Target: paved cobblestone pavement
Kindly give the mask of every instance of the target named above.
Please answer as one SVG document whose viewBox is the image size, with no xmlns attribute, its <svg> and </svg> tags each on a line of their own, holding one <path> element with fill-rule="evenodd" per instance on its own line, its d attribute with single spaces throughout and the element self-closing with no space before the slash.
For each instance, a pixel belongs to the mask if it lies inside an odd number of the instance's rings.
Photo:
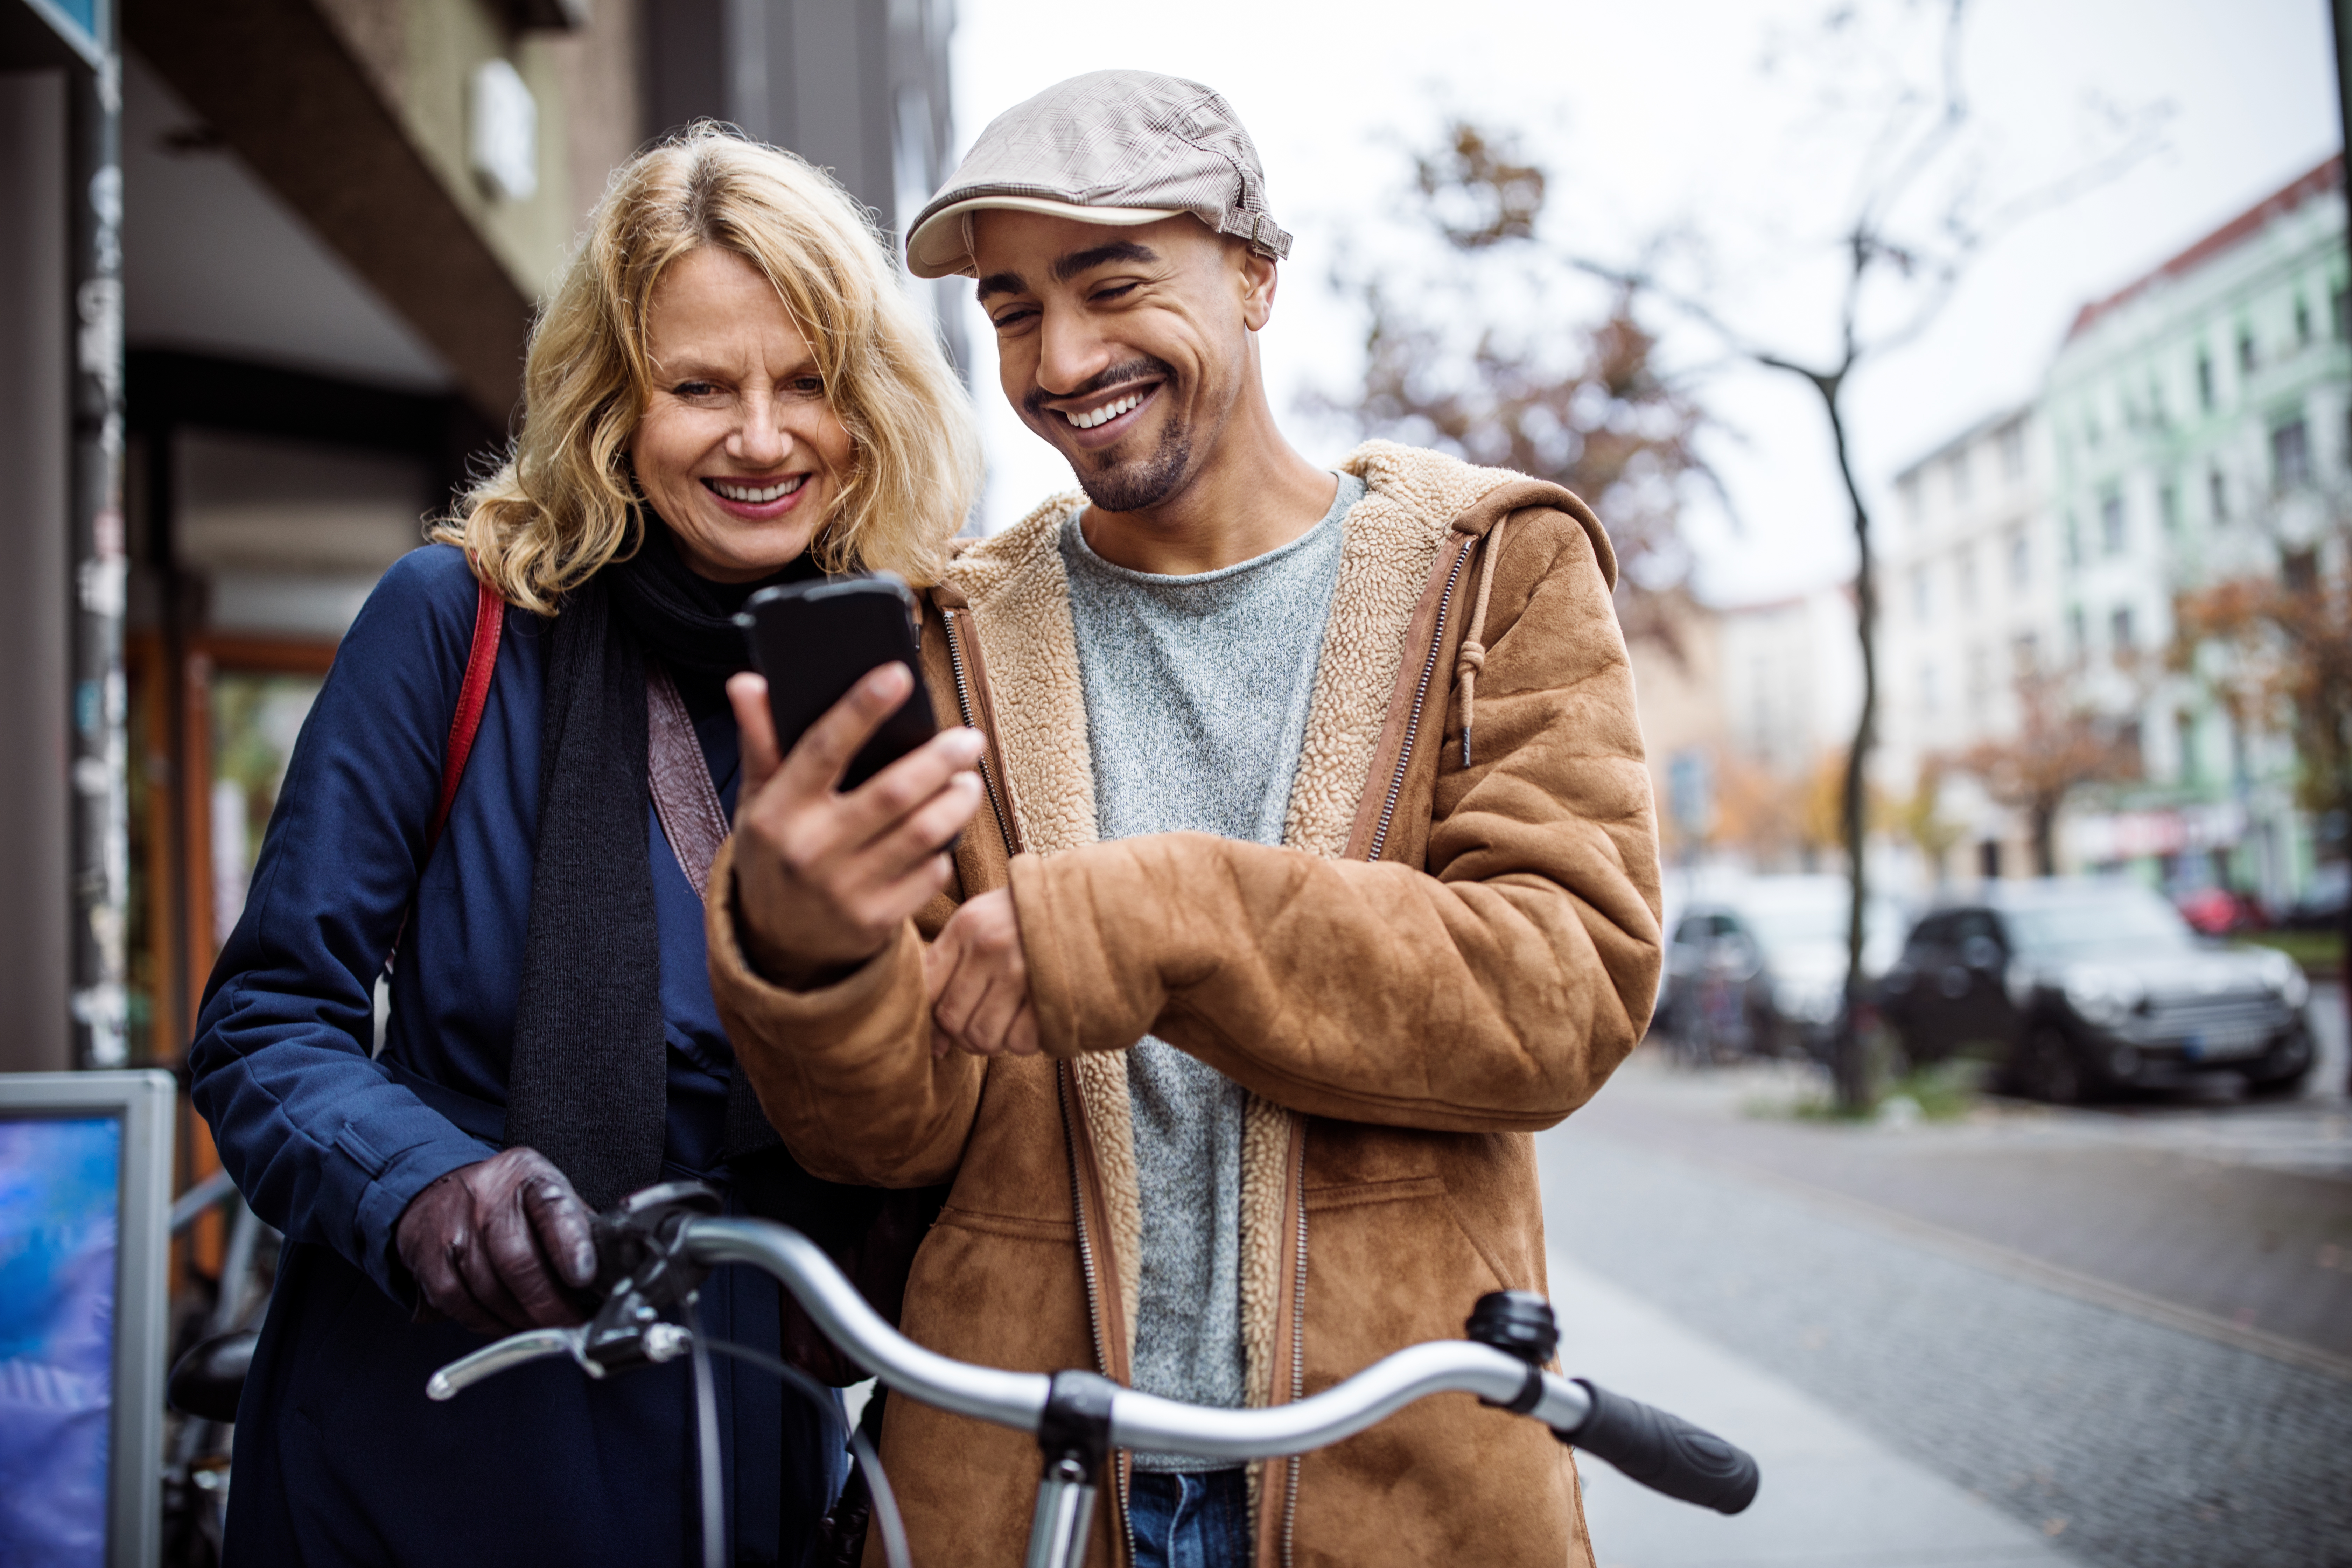
<svg viewBox="0 0 2352 1568">
<path fill-rule="evenodd" d="M 1790 1116 L 1741 1114 L 1741 1100 L 1771 1102 L 1773 1075 L 1733 1070 L 1696 1077 L 1665 1074 L 1640 1058 L 1576 1120 L 1585 1130 L 1788 1183 L 1825 1201 L 1844 1200 L 1909 1220 L 1946 1237 L 2166 1305 L 2253 1346 L 2274 1340 L 2316 1352 L 2315 1359 L 2352 1375 L 2352 1178 L 2315 1174 L 2333 1147 L 2352 1152 L 2352 1132 L 2339 1109 L 2244 1107 L 2226 1139 L 2200 1124 L 2227 1113 L 2192 1110 L 2169 1119 L 1998 1106 L 1959 1125 L 1921 1125 L 1904 1130 L 1801 1122 Z M 2301 1150 L 2296 1169 L 2281 1168 L 2273 1157 L 2282 1149 Z"/>
<path fill-rule="evenodd" d="M 1737 1167 L 1696 1160 L 1631 1123 L 1588 1111 L 1539 1140 L 1552 1247 L 1753 1365 L 1793 1385 L 1937 1474 L 1979 1494 L 2078 1561 L 2126 1568 L 2347 1568 L 2352 1563 L 2352 1382 L 2049 1289 L 1923 1244 L 1847 1206 L 1823 1206 L 1789 1185 L 1746 1179 Z"/>
</svg>

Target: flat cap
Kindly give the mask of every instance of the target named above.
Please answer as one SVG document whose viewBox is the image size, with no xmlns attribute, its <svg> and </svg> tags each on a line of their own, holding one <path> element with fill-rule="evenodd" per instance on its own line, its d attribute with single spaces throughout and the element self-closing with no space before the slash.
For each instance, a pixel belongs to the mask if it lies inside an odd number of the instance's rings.
<svg viewBox="0 0 2352 1568">
<path fill-rule="evenodd" d="M 1286 258 L 1293 239 L 1267 212 L 1263 168 L 1249 136 L 1222 96 L 1202 84 L 1158 73 L 1113 69 L 1072 78 L 1002 114 L 987 126 L 948 183 L 918 215 L 908 236 L 908 265 L 919 279 L 977 274 L 971 254 L 970 215 L 987 208 L 1035 212 L 1116 226 L 1137 226 L 1190 213 L 1217 234 L 1240 237 L 1264 256 Z"/>
</svg>

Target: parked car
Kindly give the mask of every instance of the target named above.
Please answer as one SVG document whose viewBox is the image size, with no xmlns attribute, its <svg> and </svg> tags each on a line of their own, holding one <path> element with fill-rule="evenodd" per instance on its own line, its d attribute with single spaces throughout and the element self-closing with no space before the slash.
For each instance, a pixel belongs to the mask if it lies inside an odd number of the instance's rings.
<svg viewBox="0 0 2352 1568">
<path fill-rule="evenodd" d="M 2304 1008 L 2310 990 L 2298 966 L 2276 951 L 2231 949 L 2200 939 L 2169 902 L 2137 883 L 2099 879 L 1990 883 L 1979 895 L 1934 910 L 1917 923 L 1881 988 L 1882 1011 L 1914 1060 L 1936 1060 L 1970 1049 L 1993 1056 L 2011 1086 L 2036 1098 L 2065 1104 L 2125 1089 L 2177 1087 L 2220 1069 L 2237 1073 L 2257 1092 L 2285 1093 L 2301 1085 L 2315 1056 Z"/>
<path fill-rule="evenodd" d="M 1678 1052 L 1696 1060 L 1725 1060 L 1750 1055 L 1825 1056 L 1843 1008 L 1847 971 L 1848 885 L 1841 876 L 1761 876 L 1715 888 L 1680 910 L 1673 927 L 1655 1026 Z M 1902 913 L 1889 900 L 1874 899 L 1866 905 L 1864 983 L 1874 984 L 1900 952 Z"/>
</svg>

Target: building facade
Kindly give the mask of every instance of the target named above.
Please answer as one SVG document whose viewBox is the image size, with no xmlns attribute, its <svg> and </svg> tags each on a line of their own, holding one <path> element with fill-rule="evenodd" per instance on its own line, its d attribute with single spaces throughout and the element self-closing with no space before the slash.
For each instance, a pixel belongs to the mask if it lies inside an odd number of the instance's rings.
<svg viewBox="0 0 2352 1568">
<path fill-rule="evenodd" d="M 2080 815 L 2067 837 L 2071 854 L 2087 865 L 2153 858 L 2168 882 L 2217 880 L 2284 904 L 2307 889 L 2313 868 L 2310 825 L 2294 806 L 2294 755 L 2284 731 L 2256 720 L 2242 725 L 2190 677 L 2165 675 L 2155 666 L 2172 638 L 2174 596 L 2232 576 L 2277 574 L 2284 552 L 2312 540 L 2352 501 L 2352 343 L 2347 343 L 2345 170 L 2340 155 L 2309 172 L 2118 293 L 2084 308 L 2053 365 L 2042 400 L 2055 456 L 2053 509 L 2065 552 L 2064 645 L 2101 703 L 2135 713 L 2147 779 L 2119 795 L 2112 811 Z"/>
<path fill-rule="evenodd" d="M 1889 780 L 1908 781 L 1925 764 L 2015 732 L 2019 678 L 2064 683 L 2066 700 L 2107 720 L 2136 774 L 2078 794 L 2062 824 L 2062 869 L 2138 868 L 2177 893 L 2220 884 L 2284 906 L 2307 892 L 2314 867 L 2311 826 L 2293 804 L 2296 759 L 2285 731 L 2252 715 L 2244 723 L 2172 657 L 2176 598 L 2225 579 L 2279 574 L 2284 558 L 2352 515 L 2352 378 L 2343 159 L 2315 168 L 2117 292 L 2082 308 L 2054 359 L 2036 405 L 1992 419 L 1906 469 L 1896 479 L 1902 520 L 1890 550 L 1882 655 L 1894 680 L 1885 727 Z M 1983 871 L 2024 868 L 2021 825 L 1957 777 L 1946 803 Z"/>
<path fill-rule="evenodd" d="M 2010 735 L 2017 725 L 2017 679 L 2049 660 L 2061 576 L 2047 507 L 2049 457 L 2043 428 L 2033 409 L 2021 406 L 1989 417 L 1897 474 L 1895 514 L 1881 533 L 1879 775 L 1891 794 L 1908 797 L 1925 772 L 1937 773 L 1942 837 L 1949 839 L 1930 873 L 1940 879 L 1962 862 L 1990 875 L 2030 863 L 2020 826 L 1966 776 L 1941 765 L 1980 742 Z"/>
<path fill-rule="evenodd" d="M 223 934 L 236 918 L 293 739 L 342 632 L 377 577 L 500 449 L 515 414 L 529 322 L 615 166 L 649 138 L 701 117 L 732 121 L 828 166 L 890 228 L 942 178 L 951 149 L 947 55 L 953 0 L 0 0 L 0 459 L 16 482 L 1 521 L 18 570 L 0 576 L 0 707 L 17 742 L 0 753 L 0 1069 L 173 1062 Z"/>
</svg>

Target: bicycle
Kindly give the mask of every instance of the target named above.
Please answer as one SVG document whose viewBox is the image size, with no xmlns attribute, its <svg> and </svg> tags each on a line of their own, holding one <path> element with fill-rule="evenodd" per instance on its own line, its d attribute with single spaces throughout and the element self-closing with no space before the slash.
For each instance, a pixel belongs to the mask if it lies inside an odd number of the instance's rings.
<svg viewBox="0 0 2352 1568">
<path fill-rule="evenodd" d="M 225 1171 L 216 1171 L 174 1201 L 168 1222 L 173 1237 L 185 1237 L 202 1216 L 226 1205 L 232 1213 L 213 1306 L 184 1324 L 165 1387 L 170 1436 L 163 1477 L 163 1568 L 208 1568 L 220 1560 L 230 1477 L 229 1436 L 236 1405 L 274 1280 L 277 1232 L 253 1214 Z"/>
<path fill-rule="evenodd" d="M 1025 1561 L 1028 1568 L 1076 1568 L 1083 1559 L 1101 1468 L 1114 1448 L 1140 1449 L 1244 1461 L 1301 1454 L 1339 1442 L 1427 1394 L 1457 1391 L 1543 1423 L 1557 1436 L 1663 1494 L 1735 1515 L 1753 1500 L 1759 1477 L 1752 1458 L 1725 1440 L 1657 1409 L 1543 1369 L 1557 1347 L 1558 1331 L 1549 1302 L 1531 1292 L 1493 1292 L 1478 1299 L 1462 1341 L 1428 1342 L 1399 1351 L 1328 1389 L 1293 1404 L 1245 1410 L 1196 1406 L 1139 1392 L 1089 1371 L 1019 1373 L 961 1363 L 926 1349 L 892 1329 L 812 1240 L 773 1221 L 719 1218 L 719 1194 L 696 1183 L 667 1183 L 631 1196 L 596 1222 L 605 1300 L 586 1325 L 518 1332 L 446 1365 L 428 1379 L 427 1397 L 445 1401 L 488 1376 L 543 1357 L 569 1355 L 588 1376 L 602 1378 L 631 1366 L 693 1359 L 705 1568 L 726 1563 L 710 1355 L 720 1352 L 765 1367 L 837 1412 L 830 1393 L 769 1354 L 703 1337 L 695 1321 L 695 1290 L 712 1268 L 730 1263 L 760 1268 L 778 1279 L 835 1344 L 888 1389 L 936 1407 L 1034 1435 L 1043 1466 Z M 890 1568 L 908 1568 L 905 1536 L 877 1458 L 862 1431 L 850 1433 L 847 1443 L 866 1472 Z"/>
</svg>

